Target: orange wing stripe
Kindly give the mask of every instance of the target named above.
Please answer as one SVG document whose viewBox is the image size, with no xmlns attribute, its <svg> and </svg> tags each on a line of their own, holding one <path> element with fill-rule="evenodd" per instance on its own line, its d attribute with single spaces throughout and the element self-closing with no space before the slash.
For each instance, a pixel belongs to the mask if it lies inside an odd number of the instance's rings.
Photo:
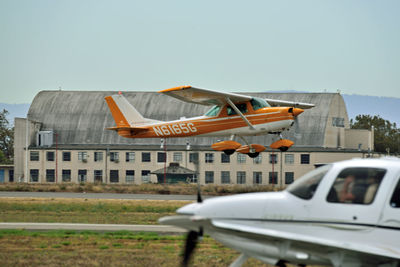
<svg viewBox="0 0 400 267">
<path fill-rule="evenodd" d="M 159 91 L 159 93 L 163 93 L 173 91 L 177 91 L 187 89 L 192 87 L 190 86 L 178 86 L 180 87 L 175 87 L 167 89 L 166 89 Z"/>
</svg>

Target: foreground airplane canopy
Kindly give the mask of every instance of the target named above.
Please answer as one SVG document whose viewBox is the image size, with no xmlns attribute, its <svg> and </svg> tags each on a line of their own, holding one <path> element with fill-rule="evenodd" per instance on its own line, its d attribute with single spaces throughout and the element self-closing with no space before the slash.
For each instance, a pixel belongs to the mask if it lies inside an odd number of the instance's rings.
<svg viewBox="0 0 400 267">
<path fill-rule="evenodd" d="M 176 210 L 179 215 L 161 218 L 160 223 L 181 227 L 189 230 L 187 248 L 194 247 L 198 237 L 204 232 L 223 244 L 243 253 L 231 266 L 240 266 L 250 256 L 270 264 L 282 266 L 286 263 L 343 266 L 398 266 L 400 262 L 400 159 L 394 158 L 384 159 L 357 159 L 330 164 L 316 169 L 298 179 L 283 192 L 254 193 L 212 198 L 200 203 L 194 203 Z M 185 265 L 193 249 L 185 253 Z"/>
</svg>

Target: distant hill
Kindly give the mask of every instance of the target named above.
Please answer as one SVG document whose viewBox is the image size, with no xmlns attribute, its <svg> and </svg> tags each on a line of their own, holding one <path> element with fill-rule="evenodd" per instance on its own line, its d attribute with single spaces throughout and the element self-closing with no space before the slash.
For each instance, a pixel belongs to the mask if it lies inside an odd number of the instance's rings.
<svg viewBox="0 0 400 267">
<path fill-rule="evenodd" d="M 380 97 L 375 96 L 353 95 L 343 94 L 344 101 L 345 101 L 348 113 L 349 119 L 354 119 L 357 115 L 361 114 L 366 115 L 380 115 L 383 119 L 388 120 L 397 124 L 397 128 L 400 128 L 400 117 L 398 113 L 400 105 L 400 98 Z M 12 124 L 14 123 L 14 117 L 21 117 L 25 118 L 29 109 L 30 104 L 12 104 L 0 103 L 0 110 L 6 109 L 10 113 L 8 117 L 9 122 Z M 268 91 L 271 92 L 285 92 L 300 93 L 300 91 Z"/>
</svg>

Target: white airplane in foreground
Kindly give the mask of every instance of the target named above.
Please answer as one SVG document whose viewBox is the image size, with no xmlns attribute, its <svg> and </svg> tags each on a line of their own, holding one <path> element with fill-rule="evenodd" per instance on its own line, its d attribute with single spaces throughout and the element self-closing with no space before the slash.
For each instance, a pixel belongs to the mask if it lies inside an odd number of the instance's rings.
<svg viewBox="0 0 400 267">
<path fill-rule="evenodd" d="M 188 230 L 183 266 L 187 266 L 190 257 L 200 236 L 205 233 L 225 245 L 242 253 L 230 266 L 236 267 L 241 266 L 250 256 L 272 265 L 283 266 L 288 263 L 304 266 L 308 264 L 340 266 L 400 266 L 400 160 L 395 158 L 384 158 L 382 159 L 356 159 L 334 163 L 320 167 L 299 178 L 284 191 L 280 192 L 253 193 L 211 198 L 202 202 L 199 194 L 197 203 L 190 204 L 177 210 L 178 215 L 160 218 L 160 223 L 181 227 Z"/>
</svg>

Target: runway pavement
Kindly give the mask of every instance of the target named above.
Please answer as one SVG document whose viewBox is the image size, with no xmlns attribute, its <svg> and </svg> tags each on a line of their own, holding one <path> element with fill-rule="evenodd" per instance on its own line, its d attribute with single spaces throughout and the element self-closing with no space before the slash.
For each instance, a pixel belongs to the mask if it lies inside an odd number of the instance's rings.
<svg viewBox="0 0 400 267">
<path fill-rule="evenodd" d="M 0 229 L 15 229 L 38 230 L 72 230 L 83 231 L 87 230 L 94 231 L 120 231 L 122 230 L 140 232 L 152 232 L 168 234 L 181 234 L 186 232 L 186 230 L 179 228 L 170 226 L 162 225 L 137 225 L 115 224 L 91 224 L 69 223 L 0 223 Z"/>
<path fill-rule="evenodd" d="M 82 193 L 60 192 L 4 192 L 0 192 L 0 197 L 21 197 L 30 198 L 28 197 L 37 198 L 72 198 L 95 199 L 125 199 L 148 200 L 173 200 L 192 201 L 196 201 L 197 197 L 196 195 L 174 195 L 140 194 L 129 194 L 107 193 Z M 203 196 L 204 199 L 211 197 L 209 196 Z"/>
</svg>

